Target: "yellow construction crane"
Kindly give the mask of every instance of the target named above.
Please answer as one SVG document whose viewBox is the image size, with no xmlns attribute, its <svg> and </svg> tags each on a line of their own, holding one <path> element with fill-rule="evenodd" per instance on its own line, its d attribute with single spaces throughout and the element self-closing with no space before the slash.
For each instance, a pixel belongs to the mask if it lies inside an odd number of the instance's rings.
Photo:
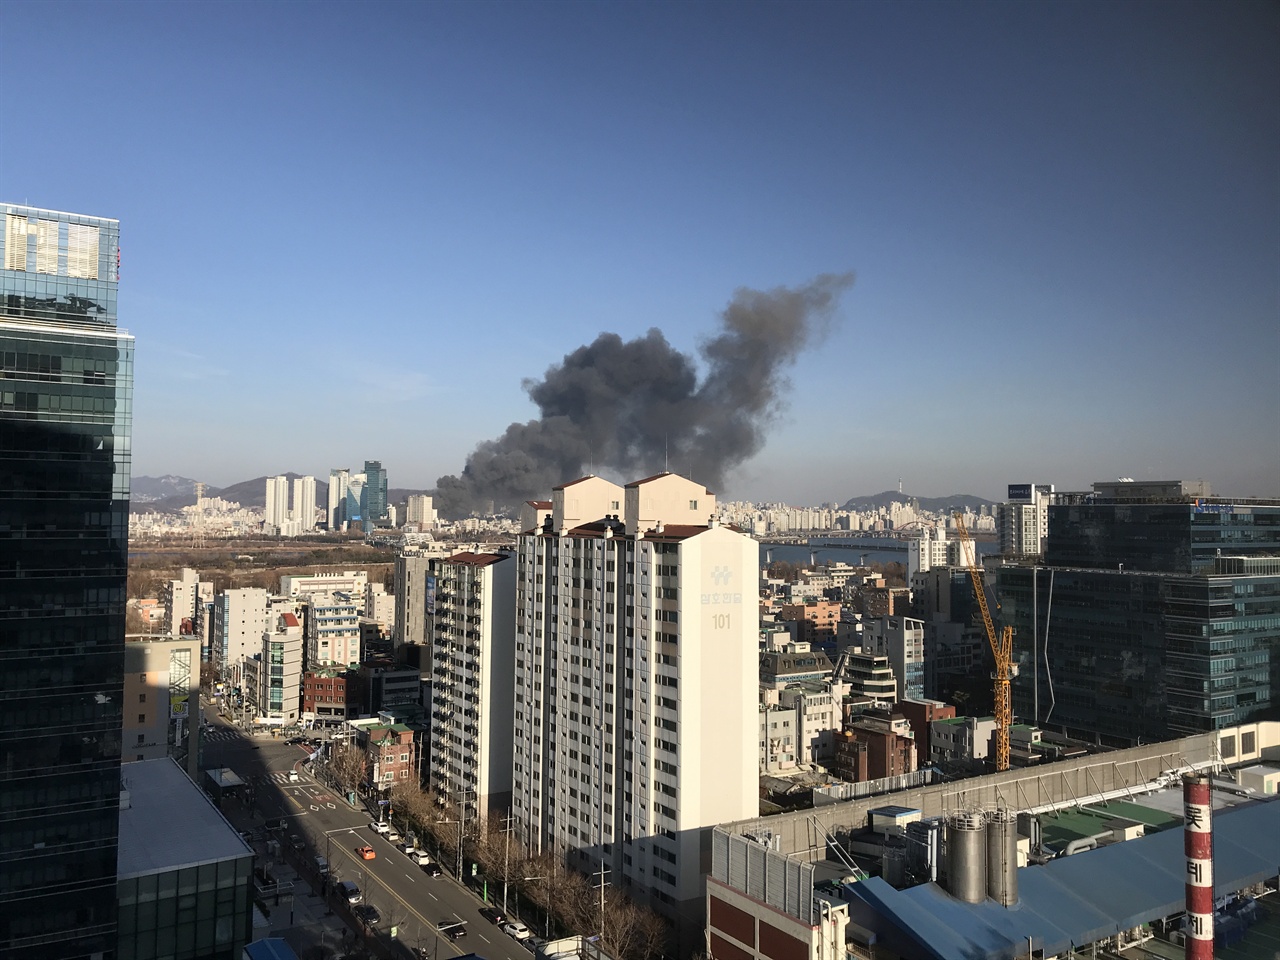
<svg viewBox="0 0 1280 960">
<path fill-rule="evenodd" d="M 967 566 L 980 609 L 985 630 L 994 659 L 994 713 L 996 724 L 996 771 L 1006 771 L 1010 765 L 1010 730 L 1012 723 L 1011 694 L 1010 689 L 1013 632 L 1010 626 L 1003 627 L 998 638 L 988 607 L 981 572 L 977 561 L 976 550 L 965 526 L 962 513 L 954 513 L 962 551 L 962 560 Z"/>
</svg>

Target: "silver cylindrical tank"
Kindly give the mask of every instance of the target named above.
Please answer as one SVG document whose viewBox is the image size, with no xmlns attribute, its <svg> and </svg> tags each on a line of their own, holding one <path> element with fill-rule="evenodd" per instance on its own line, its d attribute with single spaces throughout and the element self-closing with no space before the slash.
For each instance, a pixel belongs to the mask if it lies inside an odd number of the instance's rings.
<svg viewBox="0 0 1280 960">
<path fill-rule="evenodd" d="M 986 826 L 987 852 L 986 868 L 987 896 L 1004 906 L 1011 906 L 1018 901 L 1017 876 L 1017 816 L 1011 811 L 1001 808 L 991 816 Z"/>
<path fill-rule="evenodd" d="M 949 889 L 952 895 L 966 902 L 979 903 L 985 900 L 987 895 L 985 824 L 983 815 L 974 813 L 953 814 L 948 823 L 947 852 L 947 865 Z"/>
</svg>

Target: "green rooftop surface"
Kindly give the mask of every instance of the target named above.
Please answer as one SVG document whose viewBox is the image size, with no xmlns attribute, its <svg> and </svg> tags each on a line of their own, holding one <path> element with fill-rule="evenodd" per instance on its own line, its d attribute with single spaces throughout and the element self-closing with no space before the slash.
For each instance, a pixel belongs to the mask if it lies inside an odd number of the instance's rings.
<svg viewBox="0 0 1280 960">
<path fill-rule="evenodd" d="M 1146 825 L 1148 833 L 1180 825 L 1181 821 L 1167 813 L 1127 801 L 1112 800 L 1105 804 L 1091 805 L 1083 809 L 1068 808 L 1054 813 L 1047 813 L 1040 816 L 1043 840 L 1051 847 L 1059 848 L 1073 840 L 1090 837 L 1110 829 L 1109 821 L 1116 819 L 1135 821 Z"/>
</svg>

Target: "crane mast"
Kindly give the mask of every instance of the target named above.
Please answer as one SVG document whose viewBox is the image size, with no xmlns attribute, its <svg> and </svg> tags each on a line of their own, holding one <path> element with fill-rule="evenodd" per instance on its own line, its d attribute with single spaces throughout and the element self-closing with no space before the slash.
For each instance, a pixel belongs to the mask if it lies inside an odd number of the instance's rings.
<svg viewBox="0 0 1280 960">
<path fill-rule="evenodd" d="M 986 634 L 994 659 L 993 679 L 994 683 L 994 713 L 996 724 L 996 771 L 1006 771 L 1010 765 L 1010 730 L 1012 723 L 1011 694 L 1010 685 L 1012 653 L 1012 627 L 1006 625 L 997 635 L 988 607 L 981 572 L 977 563 L 976 552 L 961 513 L 953 513 L 959 538 L 966 557 L 962 557 L 968 570 L 979 606 Z"/>
</svg>

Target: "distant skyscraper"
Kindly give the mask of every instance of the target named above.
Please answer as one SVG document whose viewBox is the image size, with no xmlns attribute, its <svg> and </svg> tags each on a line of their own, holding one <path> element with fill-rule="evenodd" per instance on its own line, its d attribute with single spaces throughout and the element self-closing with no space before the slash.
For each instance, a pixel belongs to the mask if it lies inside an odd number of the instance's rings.
<svg viewBox="0 0 1280 960">
<path fill-rule="evenodd" d="M 365 461 L 364 467 L 365 483 L 363 495 L 362 514 L 366 531 L 388 519 L 388 484 L 386 472 L 379 461 Z"/>
<path fill-rule="evenodd" d="M 1001 554 L 1005 556 L 1037 556 L 1043 553 L 1048 530 L 1048 511 L 1054 488 L 1052 484 L 1012 484 L 1008 486 L 1007 502 L 996 505 L 996 515 Z"/>
<path fill-rule="evenodd" d="M 316 482 L 314 477 L 304 476 L 293 480 L 292 487 L 292 500 L 291 515 L 294 520 L 299 522 L 299 532 L 308 532 L 315 529 L 316 497 Z"/>
<path fill-rule="evenodd" d="M 328 515 L 327 519 L 329 530 L 333 532 L 341 529 L 342 523 L 346 522 L 346 500 L 348 492 L 350 477 L 350 471 L 344 468 L 331 470 L 328 491 Z"/>
<path fill-rule="evenodd" d="M 4 654 L 0 694 L 0 955 L 37 960 L 117 956 L 116 880 L 119 807 L 133 352 L 133 338 L 116 327 L 119 221 L 0 203 L 4 219 L 0 243 L 0 492 L 0 633 Z"/>
<path fill-rule="evenodd" d="M 264 519 L 268 532 L 277 531 L 289 517 L 288 501 L 289 491 L 287 476 L 281 475 L 274 477 L 267 477 L 265 485 L 265 514 Z"/>
</svg>

